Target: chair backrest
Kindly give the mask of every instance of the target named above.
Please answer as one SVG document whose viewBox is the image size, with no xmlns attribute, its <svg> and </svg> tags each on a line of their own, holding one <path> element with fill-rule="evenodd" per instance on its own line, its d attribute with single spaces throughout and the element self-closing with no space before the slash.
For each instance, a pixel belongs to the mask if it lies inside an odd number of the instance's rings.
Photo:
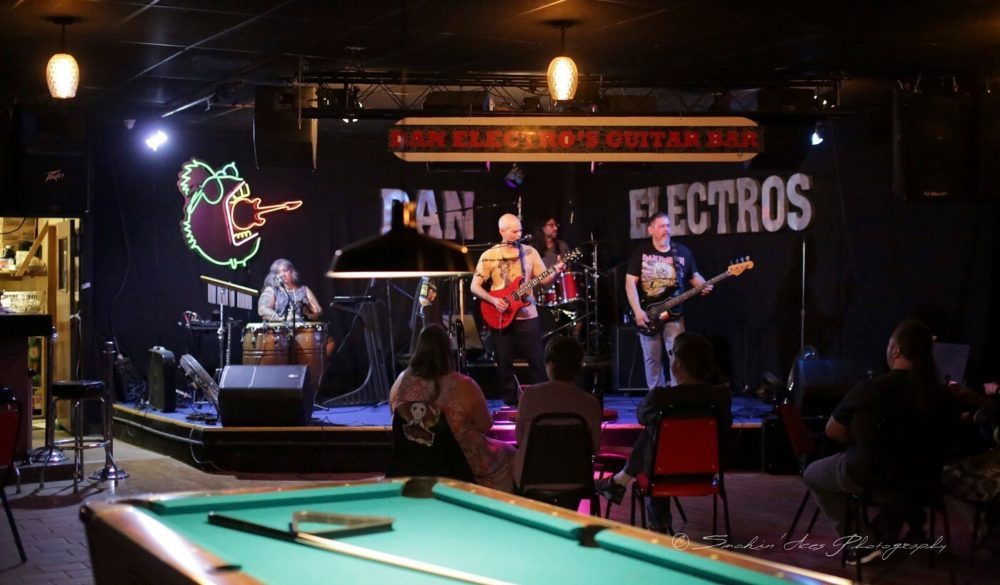
<svg viewBox="0 0 1000 585">
<path fill-rule="evenodd" d="M 4 468 L 9 472 L 12 468 L 12 463 L 17 450 L 21 424 L 20 402 L 14 399 L 0 402 L 0 468 Z"/>
<path fill-rule="evenodd" d="M 593 440 L 588 422 L 578 413 L 544 413 L 533 419 L 527 433 L 527 440 L 520 448 L 525 449 L 524 462 L 521 477 L 514 479 L 520 491 L 529 491 L 533 488 L 577 490 L 593 490 Z"/>
<path fill-rule="evenodd" d="M 816 452 L 817 446 L 797 407 L 789 402 L 777 407 L 779 417 L 784 427 L 794 454 L 801 464 L 811 455 Z"/>
<path fill-rule="evenodd" d="M 721 472 L 718 438 L 718 422 L 711 409 L 668 409 L 661 413 L 654 443 L 651 478 L 681 475 L 687 476 L 698 475 L 713 475 Z"/>
<path fill-rule="evenodd" d="M 467 460 L 451 430 L 446 417 L 435 405 L 423 402 L 407 402 L 398 406 L 393 416 L 393 450 L 387 473 L 387 477 L 412 476 L 439 476 L 471 482 L 475 481 Z"/>
</svg>

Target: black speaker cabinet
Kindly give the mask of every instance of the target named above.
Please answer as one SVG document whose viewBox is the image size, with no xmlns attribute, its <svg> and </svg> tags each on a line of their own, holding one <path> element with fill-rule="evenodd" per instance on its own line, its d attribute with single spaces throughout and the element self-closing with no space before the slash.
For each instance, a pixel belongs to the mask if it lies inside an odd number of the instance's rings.
<svg viewBox="0 0 1000 585">
<path fill-rule="evenodd" d="M 62 104 L 57 107 L 39 106 L 15 107 L 10 120 L 11 132 L 9 147 L 10 168 L 7 193 L 0 199 L 0 215 L 43 216 L 80 216 L 87 211 L 88 157 L 86 130 L 86 115 L 83 110 Z"/>
<path fill-rule="evenodd" d="M 299 119 L 299 105 L 303 108 L 316 108 L 316 87 L 288 87 L 258 86 L 256 92 L 253 129 L 253 142 L 257 167 L 300 168 L 316 169 L 317 119 Z"/>
<path fill-rule="evenodd" d="M 155 346 L 149 350 L 149 362 L 147 380 L 149 392 L 149 404 L 162 412 L 168 413 L 176 411 L 176 396 L 175 375 L 177 367 L 173 353 L 163 347 Z"/>
<path fill-rule="evenodd" d="M 972 97 L 961 93 L 923 94 L 897 92 L 894 107 L 894 190 L 897 196 L 911 200 L 954 199 L 972 197 L 976 190 L 975 174 L 978 164 L 976 153 L 976 108 Z"/>
<path fill-rule="evenodd" d="M 219 414 L 223 426 L 304 426 L 310 421 L 315 392 L 309 378 L 308 366 L 304 365 L 232 365 L 224 367 L 219 385 Z"/>
<path fill-rule="evenodd" d="M 642 349 L 639 343 L 637 329 L 633 327 L 617 327 L 615 331 L 614 346 L 613 378 L 616 392 L 645 392 L 649 390 L 646 379 Z"/>
</svg>

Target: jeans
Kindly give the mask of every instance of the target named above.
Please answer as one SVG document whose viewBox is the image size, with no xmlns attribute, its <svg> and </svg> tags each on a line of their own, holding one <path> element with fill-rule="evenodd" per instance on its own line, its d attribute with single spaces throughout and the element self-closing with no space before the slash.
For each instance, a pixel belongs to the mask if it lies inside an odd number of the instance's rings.
<svg viewBox="0 0 1000 585">
<path fill-rule="evenodd" d="M 673 354 L 674 339 L 684 330 L 684 320 L 682 318 L 676 321 L 667 322 L 659 333 L 653 336 L 638 334 L 644 357 L 644 364 L 647 384 L 649 388 L 666 385 L 666 373 L 670 371 L 669 364 Z M 671 373 L 670 378 L 671 385 L 676 385 L 676 381 Z M 665 363 L 664 359 L 664 351 L 668 357 Z"/>
</svg>

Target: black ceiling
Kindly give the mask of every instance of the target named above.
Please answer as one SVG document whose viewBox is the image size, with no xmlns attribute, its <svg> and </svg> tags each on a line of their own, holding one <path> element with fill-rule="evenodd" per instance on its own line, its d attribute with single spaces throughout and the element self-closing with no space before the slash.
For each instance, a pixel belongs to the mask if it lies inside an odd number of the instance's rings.
<svg viewBox="0 0 1000 585">
<path fill-rule="evenodd" d="M 227 107 L 252 105 L 254 84 L 287 82 L 299 72 L 389 71 L 396 79 L 405 71 L 475 79 L 485 73 L 542 73 L 559 48 L 559 32 L 552 21 L 571 20 L 565 44 L 585 75 L 664 87 L 732 88 L 850 77 L 913 78 L 957 75 L 963 85 L 985 87 L 1000 71 L 1000 3 L 993 1 L 920 1 L 652 0 L 5 0 L 0 3 L 0 90 L 5 101 L 45 99 L 44 68 L 48 57 L 59 48 L 59 28 L 48 20 L 56 15 L 81 18 L 67 30 L 67 49 L 77 57 L 83 71 L 79 102 L 164 111 L 190 101 L 226 82 L 239 82 L 241 89 L 227 99 Z"/>
</svg>

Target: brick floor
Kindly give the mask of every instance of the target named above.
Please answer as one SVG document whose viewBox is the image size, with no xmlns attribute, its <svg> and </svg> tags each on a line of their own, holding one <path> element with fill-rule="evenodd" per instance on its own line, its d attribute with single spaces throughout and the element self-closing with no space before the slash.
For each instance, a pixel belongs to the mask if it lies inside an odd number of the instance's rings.
<svg viewBox="0 0 1000 585">
<path fill-rule="evenodd" d="M 358 479 L 359 475 L 324 476 L 320 478 L 296 476 L 255 476 L 251 478 L 205 473 L 170 458 L 118 442 L 116 448 L 117 463 L 131 475 L 117 486 L 84 481 L 75 494 L 69 480 L 47 482 L 45 489 L 38 489 L 36 484 L 25 484 L 20 494 L 13 494 L 13 486 L 7 489 L 28 558 L 28 563 L 20 563 L 6 519 L 0 520 L 0 585 L 91 585 L 90 561 L 83 524 L 79 520 L 80 504 L 121 496 L 192 490 L 212 490 L 239 487 L 300 484 L 319 479 Z M 745 542 L 755 536 L 768 543 L 778 543 L 797 505 L 803 489 L 798 477 L 751 473 L 727 474 L 734 536 L 729 539 L 734 543 Z M 919 583 L 929 585 L 948 583 L 946 554 L 931 570 L 925 558 L 899 559 L 878 564 L 865 572 L 866 580 L 883 585 Z M 964 518 L 956 510 L 951 519 L 955 551 L 957 584 L 1000 584 L 1000 560 L 980 551 L 974 566 L 968 560 L 969 530 Z M 840 568 L 838 559 L 810 551 L 783 551 L 779 546 L 767 551 L 755 552 L 755 556 L 846 577 L 853 576 L 853 570 Z M 689 522 L 675 527 L 680 531 L 689 534 L 696 545 L 699 535 L 711 535 L 711 498 L 686 498 L 683 503 Z M 809 540 L 829 547 L 834 533 L 822 519 Z M 88 455 L 87 474 L 103 465 L 103 452 L 95 451 Z M 628 522 L 629 498 L 622 505 L 613 508 L 612 519 Z"/>
</svg>

